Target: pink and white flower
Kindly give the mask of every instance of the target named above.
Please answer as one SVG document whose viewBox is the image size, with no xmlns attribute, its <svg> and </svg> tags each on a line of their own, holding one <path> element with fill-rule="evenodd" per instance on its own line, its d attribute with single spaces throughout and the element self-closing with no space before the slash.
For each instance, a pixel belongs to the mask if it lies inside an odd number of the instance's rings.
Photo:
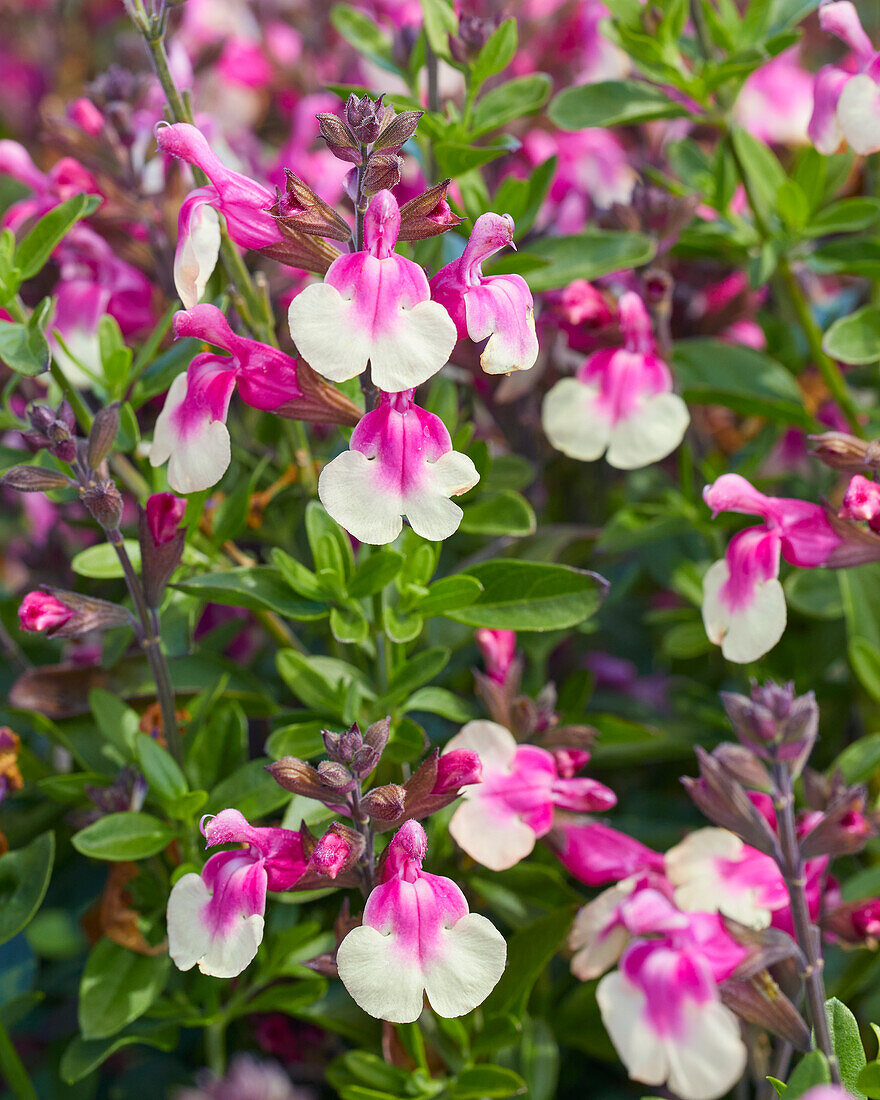
<svg viewBox="0 0 880 1100">
<path fill-rule="evenodd" d="M 777 865 L 770 857 L 745 844 L 732 833 L 724 829 L 710 827 L 697 830 L 667 852 L 665 858 L 666 875 L 674 888 L 674 902 L 684 912 L 718 912 L 743 924 L 758 929 L 769 927 L 774 912 L 789 907 L 789 897 L 787 888 Z"/>
<path fill-rule="evenodd" d="M 225 423 L 230 400 L 236 385 L 244 402 L 261 410 L 275 410 L 303 396 L 297 377 L 297 362 L 277 349 L 234 333 L 222 312 L 214 305 L 204 304 L 175 315 L 174 325 L 176 337 L 193 337 L 207 341 L 230 353 L 227 358 L 208 351 L 195 356 L 186 373 L 178 376 L 169 389 L 165 404 L 156 422 L 150 460 L 154 467 L 168 461 L 168 482 L 176 492 L 191 493 L 210 487 L 222 477 L 231 459 L 230 437 Z"/>
<path fill-rule="evenodd" d="M 303 876 L 308 866 L 299 832 L 280 828 L 251 826 L 238 810 L 228 809 L 213 817 L 203 820 L 202 827 L 208 847 L 229 842 L 242 842 L 246 847 L 215 854 L 208 860 L 200 874 L 185 874 L 175 884 L 168 899 L 167 914 L 169 953 L 178 968 L 185 971 L 197 964 L 201 973 L 224 978 L 237 976 L 253 960 L 262 941 L 267 890 L 280 891 L 289 889 Z"/>
<path fill-rule="evenodd" d="M 363 416 L 351 436 L 350 449 L 331 461 L 319 475 L 318 494 L 328 513 L 359 541 L 376 545 L 393 541 L 401 532 L 403 515 L 418 535 L 435 542 L 447 538 L 458 528 L 463 512 L 448 498 L 467 492 L 480 478 L 470 457 L 453 450 L 450 435 L 440 418 L 418 407 L 413 400 L 414 390 L 382 394 L 379 407 Z"/>
<path fill-rule="evenodd" d="M 469 722 L 449 743 L 445 751 L 469 750 L 478 754 L 482 765 L 482 782 L 463 791 L 463 800 L 450 821 L 450 834 L 469 856 L 494 871 L 511 867 L 530 854 L 537 839 L 547 834 L 552 826 L 556 807 L 580 812 L 606 810 L 616 804 L 616 797 L 610 789 L 592 778 L 566 778 L 559 774 L 556 758 L 551 752 L 536 746 L 518 744 L 511 733 L 499 724 L 484 720 Z"/>
<path fill-rule="evenodd" d="M 373 383 L 382 391 L 397 392 L 413 388 L 431 378 L 447 361 L 456 341 L 455 326 L 443 306 L 432 301 L 428 281 L 422 268 L 394 252 L 400 228 L 399 206 L 390 191 L 382 190 L 373 197 L 364 217 L 364 250 L 337 257 L 327 270 L 323 283 L 308 286 L 292 300 L 289 311 L 290 332 L 302 356 L 314 370 L 336 383 L 361 375 L 370 362 Z"/>
<path fill-rule="evenodd" d="M 786 608 L 783 590 L 778 578 L 781 557 L 791 564 L 808 568 L 821 566 L 841 543 L 821 506 L 795 499 L 767 497 L 738 474 L 726 474 L 704 489 L 704 499 L 715 515 L 722 511 L 732 511 L 761 516 L 765 523 L 739 532 L 729 543 L 725 557 L 711 566 L 704 577 L 702 614 L 706 632 L 711 641 L 721 646 L 723 655 L 732 662 L 747 663 L 763 655 L 780 640 L 786 625 Z"/>
<path fill-rule="evenodd" d="M 538 355 L 538 342 L 535 328 L 533 299 L 525 280 L 519 275 L 483 276 L 482 263 L 500 249 L 513 244 L 514 222 L 510 215 L 487 212 L 478 218 L 462 256 L 441 269 L 431 280 L 431 294 L 448 312 L 455 324 L 458 339 L 469 338 L 476 343 L 487 341 L 479 359 L 486 374 L 504 374 L 533 367 Z"/>
<path fill-rule="evenodd" d="M 608 464 L 621 469 L 634 469 L 649 465 L 665 457 L 679 445 L 689 424 L 688 409 L 682 398 L 672 392 L 673 382 L 669 368 L 657 353 L 649 317 L 642 301 L 633 291 L 621 297 L 619 305 L 624 347 L 602 349 L 590 355 L 578 370 L 575 377 L 562 379 L 554 385 L 544 398 L 542 413 L 543 428 L 551 444 L 568 456 L 583 461 L 595 461 L 605 454 Z"/>
<path fill-rule="evenodd" d="M 856 154 L 867 155 L 880 150 L 880 54 L 874 48 L 862 27 L 855 6 L 848 0 L 835 0 L 820 7 L 819 18 L 822 29 L 835 35 L 851 49 L 857 71 L 833 65 L 824 66 L 816 76 L 814 86 L 814 106 L 809 125 L 809 135 L 818 151 L 824 154 L 833 154 L 844 138 Z"/>
<path fill-rule="evenodd" d="M 425 995 L 435 1013 L 446 1018 L 465 1015 L 484 1001 L 499 980 L 506 964 L 506 943 L 495 927 L 482 915 L 469 912 L 467 901 L 458 886 L 448 878 L 428 874 L 421 869 L 428 845 L 423 827 L 413 820 L 406 822 L 391 841 L 386 852 L 379 881 L 367 900 L 361 925 L 349 932 L 336 951 L 339 976 L 356 1003 L 369 1015 L 395 1023 L 413 1022 L 421 1015 Z"/>
</svg>

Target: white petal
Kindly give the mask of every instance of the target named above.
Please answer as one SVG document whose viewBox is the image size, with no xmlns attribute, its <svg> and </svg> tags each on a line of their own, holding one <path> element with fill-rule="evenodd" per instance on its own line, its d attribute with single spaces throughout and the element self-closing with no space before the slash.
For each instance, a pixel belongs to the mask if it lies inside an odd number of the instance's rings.
<svg viewBox="0 0 880 1100">
<path fill-rule="evenodd" d="M 596 998 L 604 1025 L 631 1079 L 650 1085 L 661 1085 L 667 1080 L 670 1068 L 664 1043 L 645 1021 L 646 998 L 643 992 L 624 978 L 620 971 L 615 971 L 601 979 L 596 991 Z"/>
<path fill-rule="evenodd" d="M 515 814 L 499 815 L 481 797 L 477 786 L 472 795 L 457 808 L 449 824 L 449 832 L 458 845 L 473 859 L 491 870 L 498 871 L 510 868 L 528 856 L 535 847 L 536 833 Z"/>
<path fill-rule="evenodd" d="M 223 936 L 215 936 L 211 942 L 209 948 L 199 963 L 199 970 L 204 974 L 220 978 L 231 978 L 241 973 L 255 957 L 263 937 L 264 927 L 264 917 L 258 914 L 240 918 L 233 931 Z"/>
<path fill-rule="evenodd" d="M 361 374 L 366 368 L 371 349 L 370 335 L 352 320 L 356 305 L 354 299 L 344 299 L 337 289 L 325 283 L 309 285 L 292 300 L 289 309 L 289 322 L 291 334 L 300 354 L 315 371 L 334 382 L 343 382 Z"/>
<path fill-rule="evenodd" d="M 223 421 L 204 421 L 200 427 L 181 436 L 173 422 L 173 413 L 184 399 L 187 391 L 187 376 L 184 372 L 176 378 L 169 389 L 163 409 L 156 421 L 153 443 L 150 449 L 150 463 L 155 468 L 168 460 L 167 478 L 170 486 L 174 491 L 185 494 L 204 490 L 217 483 L 226 471 L 231 460 L 231 447 L 228 429 Z"/>
<path fill-rule="evenodd" d="M 725 1095 L 742 1076 L 746 1068 L 747 1056 L 737 1019 L 727 1007 L 717 1001 L 702 1005 L 690 1004 L 685 1010 L 685 1038 L 683 1042 L 667 1041 L 667 1052 L 670 1068 L 668 1087 L 684 1100 L 714 1100 Z"/>
<path fill-rule="evenodd" d="M 377 460 L 369 460 L 361 452 L 349 450 L 343 453 L 329 463 L 320 474 L 318 485 L 319 497 L 329 515 L 347 531 L 361 542 L 373 545 L 380 545 L 391 542 L 400 534 L 402 526 L 400 497 L 377 490 L 374 466 Z"/>
<path fill-rule="evenodd" d="M 756 902 L 757 890 L 744 886 L 729 889 L 718 860 L 738 860 L 743 850 L 743 842 L 727 830 L 709 827 L 697 830 L 667 852 L 665 858 L 665 872 L 675 888 L 674 896 L 675 904 L 685 912 L 721 912 L 726 916 L 750 927 L 761 929 L 769 926 L 772 912 Z"/>
<path fill-rule="evenodd" d="M 511 732 L 498 723 L 487 720 L 474 720 L 465 724 L 459 732 L 449 741 L 444 749 L 444 754 L 456 750 L 466 750 L 478 753 L 485 771 L 507 770 L 511 765 L 517 749 L 517 743 Z M 468 787 L 466 791 L 473 791 L 476 787 Z"/>
<path fill-rule="evenodd" d="M 437 302 L 429 300 L 418 303 L 410 309 L 401 309 L 393 332 L 377 335 L 373 340 L 370 355 L 372 378 L 378 388 L 387 392 L 396 392 L 416 387 L 429 379 L 447 362 L 457 340 L 456 326 L 443 306 Z"/>
<path fill-rule="evenodd" d="M 210 935 L 201 915 L 211 896 L 200 875 L 195 873 L 183 875 L 173 886 L 167 903 L 167 921 L 169 953 L 176 966 L 183 971 L 191 969 L 205 955 L 210 942 Z"/>
<path fill-rule="evenodd" d="M 201 204 L 193 212 L 190 220 L 189 235 L 179 244 L 174 262 L 174 280 L 176 289 L 185 309 L 193 308 L 201 299 L 208 281 L 216 266 L 219 254 L 221 237 L 218 214 L 214 208 L 207 204 Z"/>
<path fill-rule="evenodd" d="M 466 455 L 451 451 L 428 465 L 424 484 L 417 493 L 411 494 L 402 501 L 402 508 L 414 531 L 422 537 L 430 541 L 441 541 L 449 537 L 458 529 L 463 513 L 460 507 L 452 502 L 448 497 L 466 492 L 479 481 L 479 475 L 472 460 Z"/>
<path fill-rule="evenodd" d="M 865 72 L 852 77 L 845 85 L 839 99 L 837 109 L 837 119 L 843 133 L 851 148 L 860 155 L 867 155 L 880 150 L 880 88 Z"/>
<path fill-rule="evenodd" d="M 670 393 L 660 393 L 644 401 L 636 414 L 620 422 L 611 429 L 609 449 L 606 458 L 610 466 L 621 469 L 634 469 L 647 466 L 664 458 L 680 444 L 690 421 L 687 405 L 678 395 Z"/>
<path fill-rule="evenodd" d="M 349 993 L 361 1009 L 373 1017 L 396 1023 L 415 1022 L 423 1010 L 424 977 L 420 968 L 402 963 L 393 935 L 384 935 L 369 926 L 359 926 L 350 931 L 337 950 L 337 963 L 339 976 Z"/>
<path fill-rule="evenodd" d="M 623 925 L 616 924 L 609 932 L 605 932 L 622 902 L 633 892 L 633 881 L 625 880 L 604 891 L 577 912 L 568 940 L 569 946 L 574 953 L 571 962 L 572 973 L 582 981 L 590 980 L 601 975 L 618 960 L 629 940 L 629 933 Z"/>
<path fill-rule="evenodd" d="M 583 461 L 593 461 L 601 457 L 609 442 L 611 428 L 609 420 L 596 410 L 597 389 L 580 382 L 574 378 L 565 378 L 556 383 L 545 396 L 542 407 L 542 423 L 545 434 L 553 447 L 570 457 Z"/>
<path fill-rule="evenodd" d="M 481 355 L 481 369 L 488 374 L 507 374 L 513 371 L 530 369 L 537 359 L 539 347 L 533 311 L 529 310 L 527 324 L 530 336 L 526 350 L 520 361 L 512 347 L 519 343 L 506 337 L 505 333 L 499 330 L 491 335 Z"/>
<path fill-rule="evenodd" d="M 498 982 L 506 966 L 507 946 L 503 936 L 488 919 L 479 914 L 469 913 L 460 919 L 450 928 L 443 931 L 443 952 L 426 965 L 425 988 L 430 1005 L 437 1014 L 446 1018 L 458 1017 L 471 1011 L 483 1002 Z"/>
<path fill-rule="evenodd" d="M 776 578 L 756 584 L 752 602 L 741 611 L 734 612 L 720 599 L 720 591 L 729 578 L 729 568 L 724 558 L 711 566 L 704 576 L 702 613 L 705 628 L 710 641 L 721 645 L 724 657 L 735 663 L 747 663 L 758 659 L 775 646 L 784 633 L 787 616 L 783 588 Z"/>
</svg>

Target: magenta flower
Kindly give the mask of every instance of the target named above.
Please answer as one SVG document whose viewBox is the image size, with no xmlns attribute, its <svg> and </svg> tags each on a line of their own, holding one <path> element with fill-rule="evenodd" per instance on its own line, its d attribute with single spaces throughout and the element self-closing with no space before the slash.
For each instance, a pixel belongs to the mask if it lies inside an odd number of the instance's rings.
<svg viewBox="0 0 880 1100">
<path fill-rule="evenodd" d="M 170 542 L 176 535 L 187 506 L 187 502 L 171 493 L 164 492 L 151 495 L 146 504 L 145 511 L 148 528 L 154 544 L 157 548 Z"/>
<path fill-rule="evenodd" d="M 488 678 L 503 687 L 516 658 L 516 634 L 512 630 L 480 628 L 475 631 L 475 640 L 482 654 Z"/>
<path fill-rule="evenodd" d="M 542 416 L 544 431 L 553 446 L 568 456 L 583 461 L 595 461 L 604 454 L 611 467 L 633 469 L 649 465 L 667 456 L 680 444 L 689 423 L 687 406 L 681 397 L 672 392 L 673 382 L 669 368 L 657 353 L 649 316 L 641 299 L 634 292 L 628 292 L 620 300 L 619 307 L 624 346 L 596 351 L 579 368 L 575 377 L 562 379 L 554 385 L 544 398 Z"/>
<path fill-rule="evenodd" d="M 201 874 L 186 874 L 175 883 L 168 900 L 167 913 L 169 952 L 178 968 L 185 971 L 197 964 L 202 973 L 218 977 L 235 977 L 252 961 L 262 940 L 267 890 L 280 891 L 289 889 L 306 873 L 307 865 L 300 833 L 280 828 L 251 826 L 238 810 L 226 809 L 216 816 L 203 819 L 202 828 L 208 847 L 229 842 L 243 842 L 246 847 L 215 854 L 206 863 Z"/>
<path fill-rule="evenodd" d="M 438 795 L 456 791 L 463 787 L 478 784 L 482 781 L 482 762 L 477 752 L 461 749 L 444 752 L 437 762 L 437 774 L 431 794 Z"/>
<path fill-rule="evenodd" d="M 320 499 L 329 514 L 361 543 L 382 544 L 395 540 L 402 528 L 402 516 L 406 516 L 415 533 L 434 542 L 449 537 L 459 526 L 463 511 L 448 498 L 465 493 L 480 479 L 471 458 L 453 450 L 450 436 L 440 418 L 416 406 L 413 399 L 414 389 L 402 392 L 383 393 L 379 407 L 363 417 L 351 435 L 350 449 L 331 461 L 320 474 L 318 488 Z"/>
<path fill-rule="evenodd" d="M 392 192 L 383 189 L 372 198 L 364 219 L 364 250 L 338 257 L 327 271 L 323 283 L 308 286 L 292 300 L 289 311 L 290 332 L 302 356 L 320 375 L 340 383 L 363 373 L 369 360 L 374 384 L 382 390 L 396 393 L 416 387 L 436 373 L 447 361 L 455 343 L 455 327 L 443 307 L 432 301 L 429 285 L 422 268 L 394 252 L 400 227 L 400 211 Z"/>
<path fill-rule="evenodd" d="M 481 263 L 500 249 L 513 243 L 514 225 L 511 216 L 488 212 L 478 218 L 462 256 L 440 270 L 431 281 L 431 293 L 435 301 L 444 306 L 454 321 L 459 339 L 469 338 L 476 343 L 487 341 L 481 355 L 481 366 L 487 374 L 502 374 L 530 368 L 537 360 L 538 344 L 533 313 L 534 305 L 531 293 L 524 279 L 517 275 L 483 276 Z"/>
<path fill-rule="evenodd" d="M 19 623 L 22 630 L 30 632 L 51 632 L 69 621 L 73 615 L 73 611 L 53 595 L 40 591 L 32 591 L 25 596 L 19 608 Z"/>
<path fill-rule="evenodd" d="M 618 881 L 643 872 L 663 872 L 664 860 L 662 855 L 622 832 L 600 822 L 563 819 L 554 825 L 550 842 L 560 861 L 575 878 L 589 886 L 596 886 Z"/>
<path fill-rule="evenodd" d="M 835 35 L 851 48 L 857 67 L 856 72 L 833 65 L 824 66 L 816 76 L 814 86 L 814 107 L 808 130 L 810 138 L 820 153 L 834 154 L 843 139 L 861 156 L 880 150 L 880 56 L 871 43 L 861 25 L 856 8 L 849 0 L 836 0 L 819 7 L 819 18 L 822 29 Z"/>
<path fill-rule="evenodd" d="M 725 557 L 710 567 L 703 580 L 703 620 L 709 640 L 721 646 L 723 655 L 730 661 L 744 663 L 755 660 L 774 647 L 783 634 L 786 623 L 786 608 L 783 590 L 778 578 L 781 556 L 792 565 L 810 568 L 822 565 L 842 541 L 832 528 L 822 506 L 795 499 L 767 497 L 738 474 L 726 474 L 704 489 L 704 499 L 715 515 L 722 511 L 732 511 L 761 516 L 765 523 L 739 532 L 729 543 Z"/>
<path fill-rule="evenodd" d="M 337 950 L 338 975 L 357 1004 L 369 1015 L 395 1023 L 413 1022 L 421 1015 L 425 994 L 434 1012 L 443 1017 L 463 1016 L 483 1002 L 500 979 L 506 963 L 506 941 L 484 916 L 469 912 L 467 901 L 458 886 L 448 878 L 428 874 L 421 869 L 428 845 L 423 827 L 414 820 L 405 823 L 388 845 L 379 882 L 367 900 L 361 926 L 350 931 Z"/>
<path fill-rule="evenodd" d="M 495 871 L 509 868 L 530 854 L 537 839 L 547 834 L 552 828 L 555 808 L 584 812 L 610 809 L 617 801 L 611 789 L 590 778 L 567 778 L 559 774 L 555 757 L 551 752 L 536 746 L 518 744 L 507 729 L 492 721 L 479 720 L 468 723 L 448 744 L 445 753 L 467 750 L 477 753 L 482 764 L 482 783 L 463 791 L 463 801 L 454 814 L 449 827 L 452 837 L 473 859 Z"/>
<path fill-rule="evenodd" d="M 876 482 L 870 480 L 862 475 L 857 474 L 852 477 L 846 489 L 839 514 L 841 517 L 861 521 L 867 521 L 871 530 L 880 533 L 880 485 Z"/>
</svg>

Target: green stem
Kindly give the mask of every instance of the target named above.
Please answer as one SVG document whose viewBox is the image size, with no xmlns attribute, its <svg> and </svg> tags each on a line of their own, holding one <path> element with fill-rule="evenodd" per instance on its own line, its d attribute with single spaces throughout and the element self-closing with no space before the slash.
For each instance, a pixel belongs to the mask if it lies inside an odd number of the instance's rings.
<svg viewBox="0 0 880 1100">
<path fill-rule="evenodd" d="M 204 1028 L 204 1042 L 206 1063 L 211 1071 L 219 1078 L 224 1077 L 226 1065 L 226 1045 L 225 1038 L 227 1025 L 225 1021 L 219 1021 L 210 1024 Z"/>
<path fill-rule="evenodd" d="M 293 448 L 293 456 L 300 473 L 300 479 L 310 496 L 315 496 L 317 488 L 317 481 L 312 458 L 304 425 L 301 421 L 287 420 Z"/>
<path fill-rule="evenodd" d="M 5 1027 L 0 1022 L 0 1068 L 8 1086 L 16 1100 L 38 1100 L 38 1095 Z"/>
</svg>

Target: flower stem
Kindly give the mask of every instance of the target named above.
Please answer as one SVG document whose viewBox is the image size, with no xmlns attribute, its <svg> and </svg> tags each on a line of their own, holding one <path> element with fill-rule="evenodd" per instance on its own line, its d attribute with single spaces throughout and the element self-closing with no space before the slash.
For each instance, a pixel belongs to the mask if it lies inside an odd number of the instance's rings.
<svg viewBox="0 0 880 1100">
<path fill-rule="evenodd" d="M 11 1039 L 5 1027 L 0 1022 L 0 1069 L 13 1096 L 18 1100 L 38 1100 L 38 1095 Z"/>
<path fill-rule="evenodd" d="M 227 1026 L 225 1021 L 217 1021 L 207 1025 L 204 1029 L 204 1039 L 205 1057 L 208 1067 L 217 1078 L 221 1078 L 225 1075 L 226 1061 L 226 1044 L 225 1039 Z"/>
<path fill-rule="evenodd" d="M 817 1047 L 827 1058 L 833 1084 L 841 1084 L 840 1070 L 831 1037 L 825 1009 L 824 966 L 819 929 L 812 922 L 805 890 L 805 868 L 798 841 L 795 822 L 793 782 L 791 773 L 785 764 L 778 763 L 773 766 L 774 798 L 782 859 L 780 867 L 788 891 L 795 937 L 806 961 L 806 966 L 802 975 Z"/>
</svg>

